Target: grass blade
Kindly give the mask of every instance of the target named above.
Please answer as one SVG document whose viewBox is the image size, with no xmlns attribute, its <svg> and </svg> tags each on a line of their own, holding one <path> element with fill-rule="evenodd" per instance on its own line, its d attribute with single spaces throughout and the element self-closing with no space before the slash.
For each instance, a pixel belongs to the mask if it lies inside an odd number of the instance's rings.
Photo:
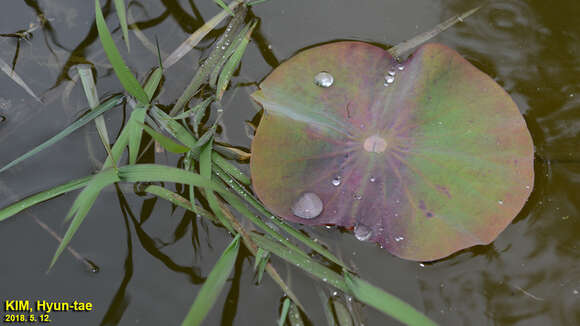
<svg viewBox="0 0 580 326">
<path fill-rule="evenodd" d="M 347 291 L 347 288 L 342 276 L 341 276 L 327 267 L 313 260 L 307 256 L 301 255 L 292 250 L 288 250 L 288 248 L 279 243 L 269 239 L 264 236 L 254 233 L 251 237 L 258 245 L 292 264 L 300 268 L 321 280 L 345 292 Z"/>
<path fill-rule="evenodd" d="M 5 73 L 17 84 L 21 87 L 38 102 L 42 103 L 42 102 L 36 95 L 28 86 L 20 76 L 14 71 L 12 69 L 9 64 L 4 61 L 4 60 L 0 58 L 0 69 Z"/>
<path fill-rule="evenodd" d="M 150 76 L 146 84 L 145 85 L 144 90 L 147 95 L 149 99 L 153 99 L 153 97 L 160 83 L 161 79 L 163 75 L 163 71 L 161 67 L 157 67 Z"/>
<path fill-rule="evenodd" d="M 257 21 L 254 21 L 242 40 L 240 42 L 232 55 L 228 60 L 220 74 L 217 85 L 216 90 L 216 98 L 219 102 L 222 96 L 239 64 L 249 42 L 252 33 L 257 24 Z"/>
<path fill-rule="evenodd" d="M 234 16 L 232 9 L 231 9 L 221 0 L 212 0 L 215 2 L 223 9 L 232 16 Z"/>
<path fill-rule="evenodd" d="M 141 127 L 156 141 L 165 149 L 170 152 L 178 154 L 182 154 L 188 152 L 189 148 L 175 142 L 171 139 L 160 133 L 154 130 L 150 127 L 142 123 Z"/>
<path fill-rule="evenodd" d="M 408 325 L 428 325 L 431 326 L 437 324 L 408 304 L 359 278 L 351 276 L 349 273 L 345 273 L 344 279 L 348 288 L 358 300 L 373 307 L 387 315 L 388 315 Z"/>
<path fill-rule="evenodd" d="M 96 86 L 94 82 L 94 78 L 92 73 L 91 66 L 86 64 L 84 65 L 79 65 L 77 66 L 82 85 L 88 102 L 91 109 L 95 109 L 99 104 L 99 100 Z M 106 125 L 103 116 L 100 116 L 95 119 L 95 125 L 98 132 L 101 140 L 108 154 L 111 155 L 110 142 Z"/>
<path fill-rule="evenodd" d="M 73 180 L 64 184 L 54 187 L 50 189 L 30 196 L 17 202 L 5 207 L 0 210 L 0 222 L 30 207 L 42 202 L 56 197 L 62 194 L 85 187 L 89 182 L 93 176 L 88 176 L 83 178 Z"/>
<path fill-rule="evenodd" d="M 221 292 L 234 266 L 239 249 L 240 236 L 238 234 L 224 251 L 205 281 L 181 326 L 194 326 L 201 325 L 203 320 L 214 304 L 218 296 Z"/>
<path fill-rule="evenodd" d="M 125 5 L 124 0 L 114 0 L 114 3 L 119 21 L 122 31 L 125 42 L 128 52 L 130 52 L 130 45 L 128 31 L 128 26 L 127 22 Z"/>
<path fill-rule="evenodd" d="M 166 188 L 155 185 L 151 185 L 145 188 L 145 192 L 147 192 L 162 198 L 174 204 L 183 208 L 191 211 L 194 213 L 204 217 L 215 223 L 220 223 L 212 214 L 201 207 L 192 203 L 183 197 L 178 194 L 166 189 Z"/>
<path fill-rule="evenodd" d="M 226 51 L 226 45 L 231 44 L 235 35 L 230 32 L 225 32 L 215 44 L 212 51 L 205 61 L 201 65 L 183 93 L 178 99 L 176 103 L 170 112 L 171 117 L 172 116 L 180 112 L 197 92 L 203 83 L 209 76 Z M 246 7 L 242 7 L 240 10 L 232 20 L 226 29 L 226 31 L 236 29 L 235 24 L 242 24 L 247 11 Z"/>
<path fill-rule="evenodd" d="M 108 170 L 93 176 L 91 180 L 82 192 L 76 198 L 65 220 L 65 221 L 74 215 L 73 219 L 53 257 L 49 266 L 49 270 L 53 267 L 61 253 L 67 246 L 78 229 L 103 188 L 120 180 L 115 170 Z"/>
<path fill-rule="evenodd" d="M 31 157 L 61 140 L 65 137 L 86 124 L 105 112 L 120 104 L 123 98 L 122 96 L 118 95 L 108 100 L 76 121 L 66 128 L 45 142 L 9 163 L 0 169 L 0 173 L 6 170 Z"/>
<path fill-rule="evenodd" d="M 351 316 L 348 310 L 343 303 L 338 300 L 334 299 L 329 300 L 331 301 L 333 310 L 336 317 L 336 321 L 338 324 L 338 326 L 353 326 L 353 321 Z"/>
<path fill-rule="evenodd" d="M 251 6 L 262 3 L 270 0 L 253 0 L 255 1 L 250 1 L 246 4 L 247 6 Z"/>
<path fill-rule="evenodd" d="M 400 43 L 392 47 L 387 50 L 393 57 L 398 58 L 405 53 L 422 44 L 459 22 L 461 22 L 468 17 L 477 11 L 482 7 L 479 6 L 463 13 L 463 14 L 454 16 L 439 24 L 429 31 L 420 34 L 406 41 Z"/>
<path fill-rule="evenodd" d="M 95 0 L 96 22 L 97 27 L 100 40 L 109 60 L 112 65 L 117 77 L 127 92 L 136 98 L 139 102 L 144 104 L 149 103 L 149 98 L 135 77 L 130 71 L 120 54 L 118 50 L 107 26 L 99 4 L 99 0 Z"/>
<path fill-rule="evenodd" d="M 198 29 L 192 34 L 175 50 L 164 60 L 163 65 L 166 69 L 173 65 L 189 52 L 192 49 L 212 30 L 226 17 L 227 17 L 228 13 L 226 10 L 223 10 L 215 16 Z M 228 7 L 231 11 L 244 2 L 240 0 L 235 0 Z"/>
<path fill-rule="evenodd" d="M 290 306 L 291 302 L 289 298 L 285 298 L 283 303 L 282 310 L 280 316 L 280 318 L 278 322 L 278 326 L 284 326 L 286 319 Z"/>
<path fill-rule="evenodd" d="M 137 159 L 142 137 L 143 129 L 142 127 L 145 119 L 146 109 L 143 105 L 137 104 L 130 117 L 128 124 L 125 128 L 129 128 L 129 164 L 136 164 Z"/>
</svg>

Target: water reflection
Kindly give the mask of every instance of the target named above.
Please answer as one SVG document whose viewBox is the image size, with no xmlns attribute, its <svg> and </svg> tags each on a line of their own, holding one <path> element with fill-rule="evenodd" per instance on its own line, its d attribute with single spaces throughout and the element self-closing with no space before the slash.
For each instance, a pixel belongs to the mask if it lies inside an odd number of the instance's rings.
<svg viewBox="0 0 580 326">
<path fill-rule="evenodd" d="M 580 323 L 580 317 L 578 289 L 580 285 L 580 267 L 577 263 L 580 253 L 580 224 L 577 218 L 580 208 L 576 195 L 579 189 L 580 173 L 580 103 L 577 98 L 580 60 L 577 55 L 580 33 L 578 25 L 564 20 L 557 13 L 578 12 L 578 4 L 571 1 L 561 2 L 554 8 L 538 1 L 499 1 L 491 4 L 469 20 L 476 28 L 460 27 L 442 35 L 443 42 L 453 45 L 485 71 L 490 71 L 510 93 L 524 114 L 536 146 L 536 180 L 533 193 L 524 209 L 512 224 L 494 243 L 478 254 L 479 249 L 473 249 L 436 263 L 419 271 L 421 287 L 426 307 L 444 324 L 480 324 L 486 315 L 487 323 L 508 324 L 551 324 L 572 325 Z M 445 10 L 453 12 L 466 5 L 464 1 L 454 1 Z"/>
</svg>

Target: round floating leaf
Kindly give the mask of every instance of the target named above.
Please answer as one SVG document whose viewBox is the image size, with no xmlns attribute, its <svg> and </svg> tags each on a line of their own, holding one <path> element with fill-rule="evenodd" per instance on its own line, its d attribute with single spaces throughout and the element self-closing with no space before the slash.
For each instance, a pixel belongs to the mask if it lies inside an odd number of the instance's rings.
<svg viewBox="0 0 580 326">
<path fill-rule="evenodd" d="M 522 208 L 533 187 L 533 144 L 524 120 L 515 104 L 501 87 L 451 49 L 439 44 L 427 44 L 421 47 L 406 61 L 399 64 L 382 48 L 359 42 L 338 42 L 312 48 L 299 53 L 275 69 L 263 82 L 252 97 L 264 106 L 265 113 L 253 140 L 251 166 L 254 189 L 258 196 L 271 211 L 291 221 L 312 225 L 337 225 L 353 229 L 358 240 L 376 242 L 395 255 L 406 259 L 426 261 L 442 258 L 464 248 L 493 241 Z"/>
</svg>

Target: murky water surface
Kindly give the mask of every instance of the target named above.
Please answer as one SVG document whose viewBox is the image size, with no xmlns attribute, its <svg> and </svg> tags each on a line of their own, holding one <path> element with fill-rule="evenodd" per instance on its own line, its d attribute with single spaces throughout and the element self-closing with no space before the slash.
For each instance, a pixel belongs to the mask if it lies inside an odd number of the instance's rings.
<svg viewBox="0 0 580 326">
<path fill-rule="evenodd" d="M 454 48 L 508 90 L 524 115 L 536 147 L 536 181 L 531 198 L 516 219 L 491 245 L 472 248 L 437 262 L 420 264 L 395 258 L 374 245 L 356 240 L 353 235 L 330 228 L 303 228 L 307 233 L 323 242 L 359 271 L 362 277 L 407 301 L 442 325 L 580 325 L 580 134 L 580 3 L 576 1 L 513 1 L 494 1 L 464 22 L 434 39 Z M 132 187 L 120 185 L 124 198 L 114 188 L 103 193 L 72 242 L 72 247 L 98 267 L 98 274 L 66 252 L 49 274 L 44 273 L 58 243 L 35 222 L 35 217 L 61 234 L 66 230 L 62 222 L 76 194 L 69 194 L 35 207 L 0 224 L 0 243 L 4 252 L 0 266 L 0 299 L 89 300 L 96 310 L 85 314 L 54 313 L 55 325 L 101 324 L 106 325 L 179 325 L 204 280 L 230 239 L 225 230 L 175 210 L 163 201 L 134 195 Z M 110 94 L 121 90 L 97 38 L 92 1 L 58 0 L 2 2 L 0 33 L 14 33 L 41 24 L 28 40 L 0 36 L 0 57 L 11 66 L 17 53 L 15 70 L 46 103 L 38 104 L 2 72 L 0 79 L 0 166 L 67 126 L 87 105 L 73 65 L 88 62 L 95 64 L 99 93 Z M 246 124 L 258 112 L 248 97 L 258 82 L 281 62 L 303 48 L 327 41 L 349 39 L 388 45 L 398 43 L 428 29 L 447 18 L 478 5 L 479 1 L 427 1 L 273 0 L 254 7 L 251 12 L 262 20 L 231 88 L 225 95 L 220 141 L 248 149 L 250 145 Z M 0 208 L 21 197 L 94 172 L 105 156 L 92 125 L 0 176 Z M 253 261 L 243 250 L 232 278 L 206 321 L 206 325 L 273 325 L 278 315 L 282 300 L 279 288 L 268 278 L 256 286 L 252 268 Z M 163 55 L 169 54 L 182 40 L 220 10 L 211 0 L 194 1 L 133 1 L 128 12 L 150 42 L 158 38 Z M 311 325 L 327 324 L 316 288 L 328 291 L 299 270 L 274 260 L 305 306 Z M 170 105 L 187 85 L 200 59 L 218 33 L 214 32 L 195 51 L 168 70 L 159 102 Z M 156 63 L 156 53 L 149 50 L 135 34 L 131 34 L 131 53 L 123 56 L 141 80 Z M 366 325 L 397 324 L 369 307 L 359 311 Z M 111 129 L 117 130 L 126 112 L 120 109 L 105 115 Z M 155 162 L 174 165 L 177 158 L 158 154 Z M 110 3 L 108 23 L 114 28 L 118 25 Z"/>
</svg>

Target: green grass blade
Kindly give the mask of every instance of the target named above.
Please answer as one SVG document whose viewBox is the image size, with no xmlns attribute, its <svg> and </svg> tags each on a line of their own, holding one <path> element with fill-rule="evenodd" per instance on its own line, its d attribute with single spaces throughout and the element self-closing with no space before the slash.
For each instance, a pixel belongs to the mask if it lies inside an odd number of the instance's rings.
<svg viewBox="0 0 580 326">
<path fill-rule="evenodd" d="M 0 221 L 2 221 L 17 214 L 25 209 L 47 200 L 54 198 L 62 194 L 85 187 L 89 182 L 93 176 L 87 176 L 87 177 L 76 179 L 66 183 L 27 197 L 17 202 L 5 207 L 0 210 Z"/>
<path fill-rule="evenodd" d="M 332 307 L 336 316 L 336 321 L 338 324 L 338 326 L 353 326 L 353 320 L 348 310 L 343 303 L 338 300 L 334 299 L 331 299 Z"/>
<path fill-rule="evenodd" d="M 325 266 L 313 260 L 307 256 L 301 255 L 292 250 L 288 250 L 288 248 L 279 243 L 269 239 L 261 235 L 255 233 L 252 234 L 252 238 L 259 246 L 307 272 L 326 283 L 339 289 L 345 292 L 348 290 L 344 281 L 343 277 Z"/>
<path fill-rule="evenodd" d="M 232 16 L 234 16 L 232 9 L 231 9 L 221 0 L 212 0 L 215 2 L 223 9 L 229 14 Z"/>
<path fill-rule="evenodd" d="M 242 30 L 238 33 L 234 40 L 231 44 L 227 49 L 225 53 L 216 65 L 213 71 L 210 76 L 209 81 L 210 86 L 215 88 L 216 86 L 218 77 L 220 72 L 227 61 L 233 54 L 241 42 L 244 37 L 251 26 L 253 22 L 249 22 L 251 23 L 246 24 Z"/>
<path fill-rule="evenodd" d="M 127 92 L 136 98 L 139 102 L 144 104 L 149 103 L 149 98 L 135 77 L 130 71 L 120 54 L 118 50 L 107 26 L 99 4 L 99 0 L 95 0 L 96 22 L 97 27 L 100 40 L 109 60 L 112 65 L 117 77 Z"/>
<path fill-rule="evenodd" d="M 85 218 L 103 188 L 120 180 L 115 170 L 108 170 L 93 176 L 91 180 L 82 192 L 76 198 L 65 220 L 74 215 L 73 219 L 53 257 L 49 266 L 49 270 L 53 267 L 60 255 L 67 246 Z"/>
<path fill-rule="evenodd" d="M 209 76 L 219 61 L 223 56 L 225 52 L 227 44 L 231 44 L 234 37 L 233 33 L 228 33 L 223 34 L 215 44 L 213 50 L 196 72 L 196 73 L 185 90 L 179 98 L 170 112 L 171 117 L 181 112 L 186 105 L 197 92 L 203 83 Z M 242 24 L 247 10 L 244 6 L 231 21 L 226 30 L 231 28 L 232 30 L 237 23 Z"/>
<path fill-rule="evenodd" d="M 183 197 L 178 194 L 171 191 L 163 187 L 155 185 L 151 185 L 145 188 L 145 192 L 150 193 L 166 200 L 174 204 L 183 208 L 191 211 L 194 213 L 206 218 L 215 223 L 220 223 L 212 214 L 201 207 L 192 203 Z"/>
<path fill-rule="evenodd" d="M 142 123 L 142 128 L 165 149 L 170 152 L 178 154 L 182 154 L 188 152 L 189 148 L 175 142 L 171 139 L 160 133 L 154 130 L 150 127 Z"/>
<path fill-rule="evenodd" d="M 301 326 L 305 325 L 304 321 L 303 321 L 298 308 L 294 303 L 291 303 L 290 306 L 288 317 L 289 324 L 292 326 Z"/>
<path fill-rule="evenodd" d="M 221 292 L 234 266 L 239 249 L 240 235 L 237 235 L 230 244 L 224 251 L 205 281 L 181 326 L 194 326 L 201 325 L 203 320 L 214 304 L 218 296 Z"/>
<path fill-rule="evenodd" d="M 236 179 L 240 182 L 245 185 L 250 185 L 251 181 L 249 177 L 241 171 L 233 164 L 228 160 L 223 157 L 218 153 L 214 151 L 212 155 L 212 159 L 214 163 L 229 175 Z"/>
<path fill-rule="evenodd" d="M 194 126 L 194 130 L 197 135 L 197 126 L 200 122 L 206 110 L 210 103 L 214 100 L 214 96 L 210 96 L 210 97 L 199 103 L 192 108 L 180 114 L 173 117 L 173 119 L 183 119 L 188 118 L 192 116 L 194 117 L 192 124 Z"/>
<path fill-rule="evenodd" d="M 219 102 L 222 96 L 230 81 L 242 58 L 250 39 L 251 34 L 256 26 L 258 21 L 254 21 L 246 34 L 232 55 L 228 60 L 221 72 L 218 81 L 216 89 L 216 98 Z"/>
<path fill-rule="evenodd" d="M 244 198 L 243 199 L 262 214 L 269 217 L 271 221 L 279 227 L 310 248 L 326 258 L 347 270 L 351 270 L 344 263 L 329 251 L 313 240 L 272 214 L 267 210 L 263 206 L 256 198 L 243 187 L 239 185 L 236 181 L 230 178 L 225 172 L 218 168 L 215 169 L 219 173 L 220 177 L 237 193 Z"/>
<path fill-rule="evenodd" d="M 280 315 L 280 319 L 278 321 L 278 326 L 284 326 L 284 324 L 286 320 L 290 306 L 291 302 L 289 298 L 285 298 L 283 303 L 282 310 Z"/>
<path fill-rule="evenodd" d="M 161 79 L 163 75 L 163 71 L 161 67 L 157 67 L 150 76 L 147 82 L 144 87 L 144 90 L 148 97 L 150 101 L 152 100 L 155 93 L 160 83 Z"/>
<path fill-rule="evenodd" d="M 270 0 L 253 0 L 255 1 L 250 1 L 246 4 L 247 6 L 251 6 L 262 3 Z"/>
<path fill-rule="evenodd" d="M 125 42 L 128 52 L 130 52 L 130 45 L 128 31 L 128 26 L 127 22 L 125 5 L 124 0 L 114 0 L 114 3 L 119 21 L 122 31 Z"/>
<path fill-rule="evenodd" d="M 115 167 L 116 164 L 120 159 L 124 151 L 128 144 L 129 140 L 129 135 L 130 129 L 126 125 L 122 130 L 120 134 L 114 144 L 111 150 L 112 155 L 108 157 L 103 166 L 100 170 L 105 170 L 111 167 Z"/>
<path fill-rule="evenodd" d="M 120 104 L 123 98 L 123 97 L 119 95 L 113 97 L 85 115 L 57 134 L 45 142 L 9 163 L 0 169 L 0 173 L 10 168 L 31 157 L 61 140 L 65 137 L 86 124 L 105 112 Z"/>
<path fill-rule="evenodd" d="M 358 300 L 373 307 L 387 315 L 392 317 L 407 325 L 414 325 L 421 326 L 421 325 L 430 326 L 437 324 L 408 304 L 359 278 L 352 276 L 348 273 L 345 273 L 344 279 L 348 288 Z"/>
<path fill-rule="evenodd" d="M 405 53 L 422 44 L 449 28 L 453 26 L 458 22 L 462 22 L 468 17 L 473 14 L 481 8 L 480 6 L 467 11 L 460 15 L 456 15 L 437 25 L 429 31 L 422 33 L 406 41 L 400 43 L 392 47 L 387 50 L 393 57 L 398 58 Z"/>
<path fill-rule="evenodd" d="M 145 119 L 146 109 L 142 104 L 138 104 L 131 114 L 128 124 L 125 128 L 129 128 L 129 164 L 136 164 L 137 159 L 142 137 L 143 129 L 142 127 Z"/>
<path fill-rule="evenodd" d="M 228 13 L 226 10 L 223 10 L 208 21 L 201 27 L 193 33 L 176 49 L 164 60 L 163 65 L 166 69 L 173 65 L 189 52 L 192 49 L 211 31 L 225 18 L 227 17 Z M 232 10 L 244 2 L 241 0 L 234 0 L 228 7 Z"/>
<path fill-rule="evenodd" d="M 219 203 L 216 195 L 210 190 L 206 190 L 206 198 L 211 209 L 214 214 L 221 223 L 223 225 L 231 232 L 234 233 L 234 229 L 230 222 L 225 215 Z M 211 158 L 212 146 L 212 142 L 211 138 L 202 149 L 199 160 L 200 166 L 200 174 L 204 177 L 211 181 L 212 169 Z"/>
<path fill-rule="evenodd" d="M 152 108 L 151 113 L 153 117 L 158 124 L 170 134 L 178 140 L 183 144 L 189 148 L 194 148 L 197 143 L 197 139 L 186 129 L 178 122 L 172 119 L 172 117 L 168 115 L 156 106 Z M 194 151 L 194 157 L 199 157 L 199 151 Z"/>
<path fill-rule="evenodd" d="M 95 84 L 94 79 L 90 65 L 77 65 L 79 74 L 87 100 L 91 109 L 95 109 L 99 105 L 99 101 L 97 89 Z M 102 115 L 95 118 L 95 125 L 102 143 L 106 150 L 109 156 L 111 156 L 110 139 L 109 141 L 108 132 L 105 122 L 104 118 Z"/>
</svg>

